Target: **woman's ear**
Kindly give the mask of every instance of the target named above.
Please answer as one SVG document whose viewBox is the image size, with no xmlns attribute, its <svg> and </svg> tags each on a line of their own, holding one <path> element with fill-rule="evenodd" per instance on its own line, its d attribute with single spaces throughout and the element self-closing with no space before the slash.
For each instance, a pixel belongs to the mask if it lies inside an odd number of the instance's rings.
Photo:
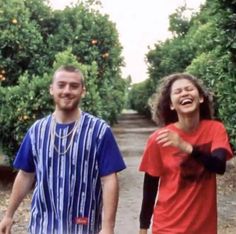
<svg viewBox="0 0 236 234">
<path fill-rule="evenodd" d="M 203 103 L 204 102 L 204 98 L 201 96 L 200 95 L 199 102 L 199 103 Z"/>
<path fill-rule="evenodd" d="M 173 110 L 174 110 L 174 107 L 171 103 L 170 105 L 170 109 Z"/>
</svg>

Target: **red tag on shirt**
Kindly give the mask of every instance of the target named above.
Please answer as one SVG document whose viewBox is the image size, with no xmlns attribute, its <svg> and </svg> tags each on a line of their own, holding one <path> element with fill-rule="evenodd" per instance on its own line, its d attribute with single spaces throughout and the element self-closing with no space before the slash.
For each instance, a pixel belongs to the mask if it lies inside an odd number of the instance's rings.
<svg viewBox="0 0 236 234">
<path fill-rule="evenodd" d="M 87 225 L 88 223 L 88 218 L 86 217 L 76 217 L 75 216 L 74 221 L 76 224 Z"/>
</svg>

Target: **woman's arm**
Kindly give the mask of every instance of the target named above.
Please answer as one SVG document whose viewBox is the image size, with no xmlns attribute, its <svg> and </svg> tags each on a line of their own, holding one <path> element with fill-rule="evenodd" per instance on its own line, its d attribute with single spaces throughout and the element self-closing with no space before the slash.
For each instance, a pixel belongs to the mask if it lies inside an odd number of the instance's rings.
<svg viewBox="0 0 236 234">
<path fill-rule="evenodd" d="M 181 151 L 186 153 L 193 157 L 196 160 L 202 164 L 205 168 L 211 172 L 217 173 L 220 174 L 224 174 L 226 167 L 227 150 L 223 148 L 218 148 L 211 152 L 207 153 L 200 149 L 196 146 L 190 144 L 189 142 L 185 141 L 175 132 L 166 129 L 159 133 L 159 134 L 157 138 L 157 142 L 159 142 L 163 147 L 170 146 L 178 147 Z"/>
<path fill-rule="evenodd" d="M 157 192 L 158 188 L 159 181 L 159 177 L 154 177 L 146 173 L 145 173 L 144 177 L 143 188 L 143 198 L 141 207 L 140 218 L 140 234 L 144 233 L 148 233 L 147 232 L 146 230 L 149 228 L 150 224 L 156 197 Z"/>
<path fill-rule="evenodd" d="M 190 155 L 196 160 L 202 164 L 203 164 L 205 168 L 212 172 L 214 172 L 220 174 L 224 174 L 224 173 L 226 169 L 226 164 L 227 152 L 225 149 L 221 148 L 216 149 L 212 152 L 210 153 L 206 153 L 199 149 L 195 146 L 193 146 L 193 149 Z"/>
</svg>

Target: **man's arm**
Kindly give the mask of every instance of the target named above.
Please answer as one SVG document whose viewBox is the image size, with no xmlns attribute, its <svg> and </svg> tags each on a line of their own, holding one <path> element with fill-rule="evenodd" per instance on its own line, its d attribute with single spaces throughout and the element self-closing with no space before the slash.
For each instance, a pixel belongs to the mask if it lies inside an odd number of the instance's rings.
<svg viewBox="0 0 236 234">
<path fill-rule="evenodd" d="M 102 177 L 103 195 L 103 213 L 102 226 L 102 230 L 99 234 L 114 234 L 115 221 L 117 208 L 118 203 L 119 189 L 117 174 L 115 173 L 114 173 L 109 175 Z"/>
<path fill-rule="evenodd" d="M 13 217 L 15 212 L 20 204 L 24 198 L 28 193 L 32 187 L 33 183 L 34 183 L 35 175 L 34 173 L 28 173 L 21 170 L 20 170 L 17 175 L 13 185 L 12 192 L 10 197 L 10 201 L 6 212 L 0 224 L 0 234 L 10 234 L 10 232 L 13 222 Z"/>
</svg>

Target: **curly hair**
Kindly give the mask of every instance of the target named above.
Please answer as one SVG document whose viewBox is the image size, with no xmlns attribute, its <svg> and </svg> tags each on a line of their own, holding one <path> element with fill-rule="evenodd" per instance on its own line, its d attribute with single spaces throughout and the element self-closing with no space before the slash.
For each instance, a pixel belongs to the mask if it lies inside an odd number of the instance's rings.
<svg viewBox="0 0 236 234">
<path fill-rule="evenodd" d="M 175 110 L 171 110 L 170 107 L 171 99 L 170 101 L 171 88 L 173 84 L 176 80 L 185 79 L 190 81 L 198 90 L 200 95 L 204 98 L 204 102 L 200 104 L 200 119 L 212 119 L 213 117 L 214 112 L 213 103 L 213 94 L 206 88 L 201 80 L 197 78 L 190 74 L 184 73 L 175 73 L 163 78 L 162 78 L 158 86 L 154 103 L 153 107 L 153 120 L 160 126 L 166 125 L 178 121 L 178 117 L 176 112 Z"/>
</svg>

